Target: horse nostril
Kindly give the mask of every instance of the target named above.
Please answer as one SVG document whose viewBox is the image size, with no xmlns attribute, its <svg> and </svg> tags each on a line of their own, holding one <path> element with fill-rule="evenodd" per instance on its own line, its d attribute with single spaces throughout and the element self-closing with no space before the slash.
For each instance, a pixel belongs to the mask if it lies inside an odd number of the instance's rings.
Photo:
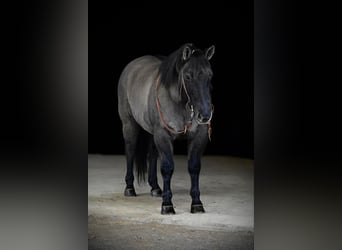
<svg viewBox="0 0 342 250">
<path fill-rule="evenodd" d="M 198 117 L 199 121 L 204 123 L 209 121 L 210 117 L 205 117 L 201 114 L 198 114 Z"/>
</svg>

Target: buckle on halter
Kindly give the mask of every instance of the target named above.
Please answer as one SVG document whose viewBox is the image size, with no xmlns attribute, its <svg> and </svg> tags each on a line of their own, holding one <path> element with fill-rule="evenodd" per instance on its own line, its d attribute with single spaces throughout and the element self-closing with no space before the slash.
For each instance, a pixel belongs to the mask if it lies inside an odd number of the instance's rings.
<svg viewBox="0 0 342 250">
<path fill-rule="evenodd" d="M 193 119 L 194 115 L 194 110 L 193 105 L 189 105 L 189 102 L 187 102 L 186 105 L 187 109 L 191 110 L 190 111 L 190 121 Z"/>
</svg>

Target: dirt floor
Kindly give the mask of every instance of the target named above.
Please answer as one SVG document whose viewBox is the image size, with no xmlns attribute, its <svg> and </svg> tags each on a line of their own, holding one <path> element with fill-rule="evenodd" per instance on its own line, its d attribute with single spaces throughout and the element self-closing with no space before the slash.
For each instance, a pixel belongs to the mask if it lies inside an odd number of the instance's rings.
<svg viewBox="0 0 342 250">
<path fill-rule="evenodd" d="M 186 167 L 186 158 L 182 156 L 175 156 L 176 169 L 172 181 L 173 201 L 177 215 L 160 215 L 161 198 L 154 198 L 150 196 L 150 189 L 148 185 L 136 186 L 137 197 L 124 197 L 123 192 L 124 188 L 125 160 L 124 156 L 113 156 L 89 155 L 88 198 L 88 249 L 253 249 L 254 242 L 253 205 L 253 162 L 249 160 L 225 157 L 203 157 L 203 167 L 200 184 L 202 201 L 206 210 L 205 214 L 190 214 L 191 199 L 189 195 L 190 182 Z"/>
</svg>

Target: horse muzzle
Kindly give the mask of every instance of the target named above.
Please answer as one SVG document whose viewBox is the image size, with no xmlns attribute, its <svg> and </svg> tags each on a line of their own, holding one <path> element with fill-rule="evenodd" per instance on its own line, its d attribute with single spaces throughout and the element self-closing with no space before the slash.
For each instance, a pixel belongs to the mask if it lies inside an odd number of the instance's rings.
<svg viewBox="0 0 342 250">
<path fill-rule="evenodd" d="M 203 115 L 200 113 L 199 112 L 196 118 L 197 123 L 200 124 L 209 124 L 211 121 L 213 114 L 213 110 L 211 110 L 209 114 Z"/>
</svg>

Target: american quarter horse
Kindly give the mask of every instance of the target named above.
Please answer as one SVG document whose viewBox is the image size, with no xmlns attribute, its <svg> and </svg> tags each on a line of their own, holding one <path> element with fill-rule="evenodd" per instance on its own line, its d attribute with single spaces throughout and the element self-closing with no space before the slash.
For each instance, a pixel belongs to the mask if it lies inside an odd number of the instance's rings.
<svg viewBox="0 0 342 250">
<path fill-rule="evenodd" d="M 201 158 L 211 134 L 211 121 L 213 114 L 213 107 L 211 97 L 211 81 L 213 72 L 209 61 L 215 52 L 214 45 L 202 51 L 190 43 L 186 43 L 167 57 L 143 56 L 130 62 L 124 69 L 120 77 L 118 85 L 118 109 L 122 125 L 127 165 L 127 170 L 125 178 L 126 186 L 124 196 L 136 196 L 134 185 L 134 176 L 133 167 L 135 162 L 139 182 L 145 179 L 145 175 L 148 170 L 148 182 L 151 187 L 151 196 L 162 196 L 161 214 L 176 214 L 172 202 L 171 179 L 174 171 L 173 148 L 174 140 L 180 138 L 187 139 L 188 159 L 188 169 L 191 179 L 190 195 L 192 199 L 190 213 L 201 213 L 206 212 L 200 199 L 199 178 L 201 167 Z M 163 190 L 159 187 L 157 177 L 157 160 L 159 156 L 160 162 L 161 174 L 163 178 Z"/>
</svg>

